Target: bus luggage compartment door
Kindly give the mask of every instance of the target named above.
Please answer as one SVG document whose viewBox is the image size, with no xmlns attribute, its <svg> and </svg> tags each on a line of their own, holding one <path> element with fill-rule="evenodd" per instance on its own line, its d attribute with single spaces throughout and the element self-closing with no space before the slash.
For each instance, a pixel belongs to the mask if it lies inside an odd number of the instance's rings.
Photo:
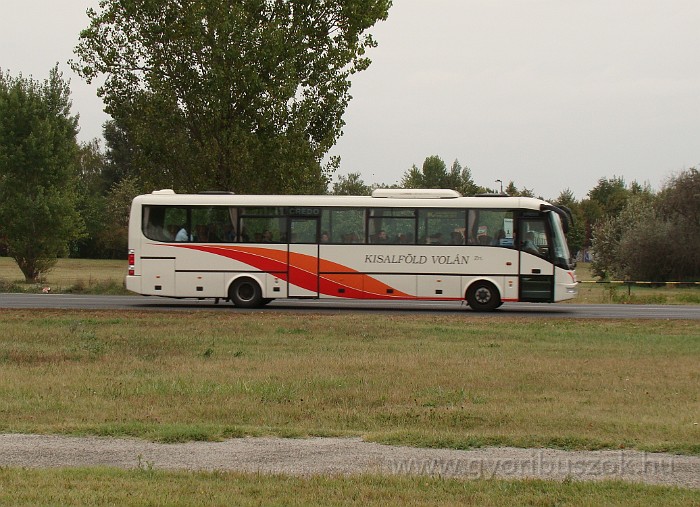
<svg viewBox="0 0 700 507">
<path fill-rule="evenodd" d="M 171 258 L 143 258 L 141 261 L 141 277 L 142 281 L 141 294 L 148 295 L 175 296 L 175 259 Z"/>
<path fill-rule="evenodd" d="M 319 292 L 318 245 L 313 245 L 289 244 L 288 279 L 288 297 L 318 297 Z"/>
</svg>

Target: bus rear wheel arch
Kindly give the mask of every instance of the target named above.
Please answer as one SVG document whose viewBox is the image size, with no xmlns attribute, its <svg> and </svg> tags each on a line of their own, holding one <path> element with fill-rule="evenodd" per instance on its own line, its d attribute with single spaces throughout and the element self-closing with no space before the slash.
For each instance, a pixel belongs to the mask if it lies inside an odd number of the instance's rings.
<svg viewBox="0 0 700 507">
<path fill-rule="evenodd" d="M 236 307 L 247 308 L 255 308 L 261 306 L 267 302 L 262 296 L 262 290 L 258 282 L 252 278 L 244 277 L 235 280 L 231 285 L 229 289 L 229 298 Z"/>
<path fill-rule="evenodd" d="M 491 311 L 501 306 L 502 303 L 499 291 L 493 283 L 485 280 L 480 280 L 473 283 L 468 289 L 466 295 L 467 304 L 475 311 Z"/>
</svg>

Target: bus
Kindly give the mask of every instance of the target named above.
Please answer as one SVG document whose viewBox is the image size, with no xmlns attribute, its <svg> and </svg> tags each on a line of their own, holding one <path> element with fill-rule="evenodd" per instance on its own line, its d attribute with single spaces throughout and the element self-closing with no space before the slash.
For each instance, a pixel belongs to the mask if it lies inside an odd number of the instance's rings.
<svg viewBox="0 0 700 507">
<path fill-rule="evenodd" d="M 465 197 L 453 190 L 376 189 L 371 196 L 241 195 L 226 193 L 177 194 L 167 189 L 136 197 L 132 202 L 128 235 L 128 262 L 127 289 L 141 295 L 226 300 L 243 309 L 262 306 L 275 299 L 294 298 L 325 299 L 465 301 L 475 311 L 492 311 L 506 302 L 559 302 L 577 296 L 577 281 L 565 234 L 571 217 L 564 209 L 538 199 L 497 195 Z"/>
</svg>

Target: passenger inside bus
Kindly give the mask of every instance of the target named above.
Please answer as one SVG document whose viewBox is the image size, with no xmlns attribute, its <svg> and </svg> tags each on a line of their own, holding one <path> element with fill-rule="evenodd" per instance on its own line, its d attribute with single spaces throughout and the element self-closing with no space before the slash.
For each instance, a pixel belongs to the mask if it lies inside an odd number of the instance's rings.
<svg viewBox="0 0 700 507">
<path fill-rule="evenodd" d="M 372 243 L 385 244 L 389 242 L 387 234 L 385 230 L 380 230 L 372 239 Z"/>
<path fill-rule="evenodd" d="M 494 238 L 493 245 L 496 246 L 500 246 L 502 245 L 505 238 L 506 237 L 505 232 L 503 229 L 499 229 L 496 234 Z"/>
<path fill-rule="evenodd" d="M 540 255 L 539 249 L 535 243 L 535 235 L 533 231 L 528 231 L 525 235 L 525 240 L 523 241 L 521 249 L 526 252 L 531 253 L 536 255 Z"/>
<path fill-rule="evenodd" d="M 184 226 L 182 226 L 175 236 L 175 241 L 180 242 L 185 242 L 189 240 L 189 236 Z"/>
<path fill-rule="evenodd" d="M 351 232 L 343 235 L 342 239 L 344 244 L 345 243 L 350 244 L 356 243 L 360 243 L 357 233 Z"/>
<path fill-rule="evenodd" d="M 235 242 L 236 240 L 236 236 L 235 229 L 232 225 L 228 224 L 227 223 L 224 227 L 224 242 Z"/>
<path fill-rule="evenodd" d="M 197 242 L 209 242 L 209 235 L 208 231 L 207 226 L 203 225 L 204 224 L 200 224 L 195 227 L 195 236 L 194 240 Z"/>
</svg>

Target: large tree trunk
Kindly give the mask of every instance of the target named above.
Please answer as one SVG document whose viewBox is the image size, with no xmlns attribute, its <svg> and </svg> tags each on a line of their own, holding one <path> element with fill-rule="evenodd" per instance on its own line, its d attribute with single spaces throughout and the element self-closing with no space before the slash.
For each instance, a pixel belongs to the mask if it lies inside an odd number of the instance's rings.
<svg viewBox="0 0 700 507">
<path fill-rule="evenodd" d="M 47 273 L 56 263 L 58 259 L 47 259 L 27 258 L 23 258 L 15 256 L 14 258 L 18 266 L 24 275 L 26 283 L 37 283 L 41 281 L 41 275 Z"/>
</svg>

